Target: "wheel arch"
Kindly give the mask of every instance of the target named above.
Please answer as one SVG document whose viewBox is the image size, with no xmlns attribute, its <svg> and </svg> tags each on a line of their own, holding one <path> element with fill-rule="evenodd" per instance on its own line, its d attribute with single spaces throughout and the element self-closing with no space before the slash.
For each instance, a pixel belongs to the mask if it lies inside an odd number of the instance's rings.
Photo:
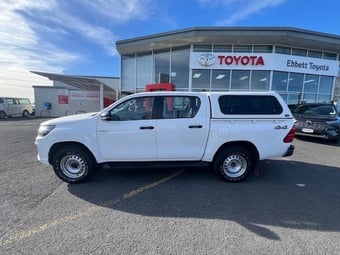
<svg viewBox="0 0 340 255">
<path fill-rule="evenodd" d="M 244 148 L 253 156 L 252 160 L 255 164 L 258 162 L 259 158 L 259 153 L 257 147 L 252 143 L 248 141 L 231 141 L 233 142 L 228 142 L 220 146 L 220 147 L 216 152 L 214 155 L 213 160 L 214 163 L 215 161 L 217 156 L 226 148 L 233 146 L 240 146 Z"/>
<path fill-rule="evenodd" d="M 88 147 L 83 144 L 79 142 L 71 141 L 67 141 L 69 142 L 61 142 L 54 144 L 51 148 L 49 152 L 48 159 L 49 163 L 52 164 L 52 160 L 53 156 L 57 150 L 58 151 L 61 148 L 67 146 L 74 146 L 82 149 L 88 152 L 92 157 L 95 163 L 97 164 L 97 162 L 96 158 L 92 152 L 88 149 Z"/>
</svg>

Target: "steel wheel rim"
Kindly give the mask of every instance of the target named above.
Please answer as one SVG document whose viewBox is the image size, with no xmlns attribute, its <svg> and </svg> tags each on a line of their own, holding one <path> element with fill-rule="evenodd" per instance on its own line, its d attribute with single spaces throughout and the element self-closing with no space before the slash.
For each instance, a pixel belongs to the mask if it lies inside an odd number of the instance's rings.
<svg viewBox="0 0 340 255">
<path fill-rule="evenodd" d="M 84 160 L 80 157 L 76 155 L 69 155 L 64 157 L 63 157 L 60 162 L 60 166 L 61 170 L 67 177 L 72 178 L 76 178 L 80 177 L 85 174 L 86 168 L 86 164 Z"/>
<path fill-rule="evenodd" d="M 233 178 L 242 176 L 246 171 L 247 167 L 247 161 L 243 156 L 239 155 L 230 155 L 224 160 L 223 165 L 223 170 L 226 175 Z"/>
</svg>

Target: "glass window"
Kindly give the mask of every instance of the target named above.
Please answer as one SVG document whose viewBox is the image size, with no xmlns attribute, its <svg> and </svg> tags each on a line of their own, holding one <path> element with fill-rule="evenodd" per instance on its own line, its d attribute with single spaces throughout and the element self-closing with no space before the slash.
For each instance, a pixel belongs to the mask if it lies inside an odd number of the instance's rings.
<svg viewBox="0 0 340 255">
<path fill-rule="evenodd" d="M 288 104 L 296 104 L 301 103 L 302 99 L 301 100 L 302 95 L 301 91 L 300 93 L 288 93 L 287 105 Z"/>
<path fill-rule="evenodd" d="M 323 59 L 336 60 L 337 56 L 337 54 L 335 53 L 324 52 L 323 55 Z"/>
<path fill-rule="evenodd" d="M 230 76 L 230 70 L 212 70 L 212 75 L 211 86 L 212 90 L 229 90 Z"/>
<path fill-rule="evenodd" d="M 316 102 L 319 103 L 326 103 L 331 102 L 331 95 L 324 95 L 320 94 L 322 95 L 319 94 Z"/>
<path fill-rule="evenodd" d="M 304 93 L 303 99 L 303 103 L 312 103 L 316 102 L 316 93 Z"/>
<path fill-rule="evenodd" d="M 273 46 L 271 45 L 254 45 L 254 53 L 272 53 L 273 49 Z"/>
<path fill-rule="evenodd" d="M 286 93 L 279 92 L 279 94 L 286 103 L 288 102 L 288 94 Z"/>
<path fill-rule="evenodd" d="M 170 50 L 163 52 L 158 52 L 154 54 L 154 60 L 155 58 L 154 67 L 154 71 L 155 69 L 154 76 L 154 82 L 157 83 L 169 83 L 170 79 L 169 73 L 170 69 Z"/>
<path fill-rule="evenodd" d="M 162 101 L 163 105 L 162 109 L 164 109 L 162 118 L 164 119 L 183 118 L 194 118 L 197 113 L 200 107 L 201 103 L 200 99 L 198 97 L 190 96 L 171 96 L 167 97 L 164 97 Z"/>
<path fill-rule="evenodd" d="M 233 50 L 233 52 L 242 53 L 248 53 L 252 52 L 252 45 L 234 45 Z"/>
<path fill-rule="evenodd" d="M 317 58 L 322 58 L 322 52 L 320 51 L 308 50 L 308 57 Z"/>
<path fill-rule="evenodd" d="M 193 47 L 193 51 L 196 52 L 212 52 L 212 45 L 194 45 Z"/>
<path fill-rule="evenodd" d="M 269 88 L 270 75 L 270 71 L 252 71 L 251 84 L 251 89 L 254 90 L 268 90 Z"/>
<path fill-rule="evenodd" d="M 110 113 L 111 120 L 120 121 L 140 120 L 145 119 L 151 119 L 152 117 L 152 109 L 153 105 L 154 97 L 140 97 L 138 98 L 134 98 L 123 102 L 118 105 L 111 110 Z"/>
<path fill-rule="evenodd" d="M 176 90 L 184 89 L 188 90 L 189 86 L 189 71 L 190 51 L 190 47 L 185 47 L 187 48 L 183 48 L 173 49 L 171 53 L 171 69 L 170 82 L 174 84 L 176 88 Z"/>
<path fill-rule="evenodd" d="M 9 105 L 11 105 L 15 104 L 15 100 L 11 98 L 7 98 L 6 100 Z"/>
<path fill-rule="evenodd" d="M 21 98 L 19 100 L 18 98 L 18 103 L 21 104 L 27 104 L 25 105 L 29 104 L 30 104 L 30 103 L 29 99 Z"/>
<path fill-rule="evenodd" d="M 315 115 L 334 116 L 336 113 L 336 109 L 334 105 L 330 103 L 326 104 L 320 104 L 304 105 L 300 106 L 296 109 L 295 110 L 296 113 L 310 115 Z"/>
<path fill-rule="evenodd" d="M 233 90 L 249 90 L 249 83 L 250 71 L 244 70 L 234 70 L 232 71 L 231 88 Z"/>
<path fill-rule="evenodd" d="M 301 56 L 305 56 L 307 55 L 307 51 L 306 49 L 292 48 L 292 55 Z"/>
<path fill-rule="evenodd" d="M 135 61 L 135 57 L 134 55 L 130 55 L 128 56 L 122 56 L 121 60 L 122 62 L 122 73 L 121 82 L 122 92 L 135 92 L 136 81 L 136 77 L 135 66 L 136 66 Z"/>
<path fill-rule="evenodd" d="M 275 49 L 275 53 L 282 54 L 286 54 L 290 55 L 291 51 L 291 48 L 282 46 L 276 46 Z"/>
<path fill-rule="evenodd" d="M 304 86 L 304 92 L 311 93 L 317 93 L 318 83 L 318 76 L 316 75 L 305 75 Z"/>
<path fill-rule="evenodd" d="M 145 89 L 145 85 L 148 84 L 152 83 L 152 57 L 151 53 L 149 54 L 137 55 L 137 60 L 136 58 L 137 64 L 137 88 L 141 88 Z"/>
<path fill-rule="evenodd" d="M 219 103 L 220 109 L 223 114 L 281 114 L 283 110 L 280 103 L 278 102 L 276 97 L 272 96 L 260 96 L 238 95 L 227 95 L 219 97 Z"/>
<path fill-rule="evenodd" d="M 288 83 L 288 91 L 297 92 L 302 92 L 303 84 L 303 74 L 297 73 L 290 73 Z"/>
<path fill-rule="evenodd" d="M 196 69 L 192 71 L 192 90 L 196 90 L 203 91 L 210 90 L 210 75 L 211 71 L 210 70 L 202 69 Z"/>
<path fill-rule="evenodd" d="M 320 76 L 320 82 L 319 89 L 319 93 L 326 94 L 330 94 L 332 93 L 333 83 L 333 77 L 325 76 Z"/>
<path fill-rule="evenodd" d="M 284 72 L 274 71 L 273 73 L 272 86 L 272 90 L 281 91 L 287 91 L 288 77 L 288 72 Z"/>
<path fill-rule="evenodd" d="M 4 103 L 4 99 L 2 98 L 0 98 L 0 103 Z"/>
<path fill-rule="evenodd" d="M 213 50 L 213 52 L 232 52 L 232 45 L 214 45 Z"/>
</svg>

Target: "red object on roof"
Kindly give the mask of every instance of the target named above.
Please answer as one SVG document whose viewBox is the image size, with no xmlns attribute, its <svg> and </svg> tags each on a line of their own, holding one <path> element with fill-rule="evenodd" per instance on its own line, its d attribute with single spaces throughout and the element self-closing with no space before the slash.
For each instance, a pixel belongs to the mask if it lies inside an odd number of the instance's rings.
<svg viewBox="0 0 340 255">
<path fill-rule="evenodd" d="M 175 89 L 175 88 L 174 84 L 170 83 L 158 83 L 156 84 L 147 84 L 146 86 L 146 90 L 147 92 L 156 91 L 174 91 Z"/>
</svg>

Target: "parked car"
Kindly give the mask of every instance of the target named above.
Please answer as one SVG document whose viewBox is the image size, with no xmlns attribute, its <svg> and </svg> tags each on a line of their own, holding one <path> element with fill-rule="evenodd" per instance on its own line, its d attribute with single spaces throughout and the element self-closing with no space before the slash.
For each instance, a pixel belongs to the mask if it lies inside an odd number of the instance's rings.
<svg viewBox="0 0 340 255">
<path fill-rule="evenodd" d="M 14 116 L 20 116 L 27 117 L 27 116 L 32 114 L 33 112 L 32 104 L 28 98 L 24 98 L 4 97 L 0 97 L 0 118 L 2 118 Z"/>
<path fill-rule="evenodd" d="M 337 113 L 336 108 L 333 103 L 306 103 L 302 104 L 290 105 L 289 106 L 295 119 L 296 135 L 318 137 L 330 140 L 336 142 L 338 141 L 340 134 L 340 118 Z"/>
</svg>

